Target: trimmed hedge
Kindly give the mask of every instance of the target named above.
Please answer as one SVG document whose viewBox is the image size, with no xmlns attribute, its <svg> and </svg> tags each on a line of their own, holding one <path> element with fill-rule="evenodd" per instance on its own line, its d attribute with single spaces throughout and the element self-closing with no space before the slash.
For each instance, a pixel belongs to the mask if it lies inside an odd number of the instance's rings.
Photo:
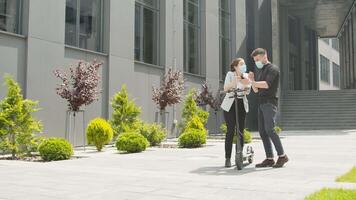
<svg viewBox="0 0 356 200">
<path fill-rule="evenodd" d="M 136 153 L 144 151 L 149 145 L 149 143 L 146 138 L 142 135 L 136 132 L 128 132 L 120 134 L 116 142 L 116 144 L 117 150 L 122 151 L 129 153 Z"/>
<path fill-rule="evenodd" d="M 141 128 L 140 129 L 140 133 L 149 141 L 150 145 L 151 146 L 155 146 L 160 145 L 160 144 L 166 136 L 166 129 L 164 128 L 159 124 L 155 123 L 151 124 L 143 123 Z"/>
<path fill-rule="evenodd" d="M 50 138 L 45 140 L 39 145 L 38 150 L 43 160 L 48 161 L 67 160 L 72 156 L 74 152 L 73 151 L 72 145 L 66 140 L 62 138 Z"/>
<path fill-rule="evenodd" d="M 113 136 L 113 129 L 112 129 L 110 124 L 105 120 L 101 118 L 97 118 L 93 120 L 89 123 L 89 124 L 86 131 L 87 133 L 87 139 L 89 144 L 95 145 L 98 151 L 101 151 L 105 144 L 107 144 L 112 140 Z"/>
<path fill-rule="evenodd" d="M 205 130 L 190 128 L 191 129 L 186 129 L 179 138 L 178 142 L 180 147 L 185 148 L 196 148 L 200 147 L 204 144 L 206 144 L 207 134 Z"/>
</svg>

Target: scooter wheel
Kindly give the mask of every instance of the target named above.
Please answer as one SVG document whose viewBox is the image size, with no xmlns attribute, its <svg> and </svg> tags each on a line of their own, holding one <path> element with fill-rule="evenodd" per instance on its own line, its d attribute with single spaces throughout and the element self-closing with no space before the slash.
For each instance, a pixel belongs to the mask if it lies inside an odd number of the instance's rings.
<svg viewBox="0 0 356 200">
<path fill-rule="evenodd" d="M 242 153 L 238 153 L 237 155 L 236 153 L 235 161 L 237 169 L 238 170 L 242 170 L 243 166 L 243 157 Z"/>
<path fill-rule="evenodd" d="M 249 157 L 248 159 L 248 163 L 251 164 L 253 163 L 253 157 Z"/>
</svg>

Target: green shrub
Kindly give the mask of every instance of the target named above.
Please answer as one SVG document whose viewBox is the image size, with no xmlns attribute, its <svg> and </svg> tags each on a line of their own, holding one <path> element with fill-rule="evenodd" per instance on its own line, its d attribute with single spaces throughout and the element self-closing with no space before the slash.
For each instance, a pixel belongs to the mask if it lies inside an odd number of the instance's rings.
<svg viewBox="0 0 356 200">
<path fill-rule="evenodd" d="M 354 167 L 353 167 L 350 171 L 345 174 L 341 176 L 336 179 L 337 182 L 343 182 L 356 183 L 356 166 Z"/>
<path fill-rule="evenodd" d="M 244 130 L 244 135 L 243 133 L 244 139 L 244 143 L 247 144 L 251 143 L 253 138 L 252 139 L 252 135 L 250 131 L 246 128 Z M 224 124 L 221 124 L 220 129 L 224 132 L 222 133 L 227 134 L 227 127 L 226 123 L 222 123 Z M 233 141 L 234 144 L 236 144 L 236 134 L 234 134 Z"/>
<path fill-rule="evenodd" d="M 196 91 L 193 89 L 189 91 L 189 92 L 185 99 L 182 114 L 182 123 L 178 126 L 181 130 L 181 132 L 185 132 L 185 129 L 193 128 L 197 128 L 205 131 L 206 132 L 205 126 L 208 120 L 209 114 L 208 112 L 197 106 L 195 99 Z M 196 122 L 199 120 L 201 122 Z M 199 126 L 200 127 L 195 127 L 195 126 Z M 193 123 L 190 122 L 193 121 Z"/>
<path fill-rule="evenodd" d="M 223 133 L 226 134 L 227 132 L 227 127 L 226 123 L 222 123 L 224 124 L 221 124 L 220 128 Z"/>
<path fill-rule="evenodd" d="M 73 149 L 70 143 L 66 140 L 62 138 L 50 138 L 45 140 L 40 144 L 38 149 L 41 156 L 43 160 L 47 161 L 66 160 L 70 159 L 70 158 L 73 154 Z"/>
<path fill-rule="evenodd" d="M 280 134 L 282 132 L 282 128 L 278 126 L 275 126 L 274 129 L 277 134 Z"/>
<path fill-rule="evenodd" d="M 123 151 L 129 153 L 135 153 L 144 151 L 149 145 L 149 143 L 146 138 L 142 135 L 136 132 L 128 132 L 120 134 L 116 142 L 116 146 L 119 151 Z"/>
<path fill-rule="evenodd" d="M 104 145 L 109 143 L 112 140 L 113 136 L 113 131 L 110 124 L 104 119 L 100 118 L 95 118 L 97 119 L 93 119 L 89 124 L 86 131 L 87 135 L 87 139 L 89 144 L 95 145 L 98 151 L 101 151 Z"/>
<path fill-rule="evenodd" d="M 204 126 L 201 120 L 198 116 L 196 116 L 196 115 L 191 118 L 191 119 L 186 125 L 185 129 L 194 129 L 205 130 Z"/>
<path fill-rule="evenodd" d="M 185 148 L 195 148 L 200 147 L 204 144 L 206 144 L 206 139 L 207 135 L 205 130 L 196 129 L 190 128 L 192 129 L 186 129 L 184 133 L 180 135 L 178 142 L 180 147 Z"/>
<path fill-rule="evenodd" d="M 33 149 L 34 142 L 37 134 L 42 131 L 42 123 L 31 115 L 39 110 L 37 106 L 38 102 L 33 101 L 28 99 L 24 99 L 19 84 L 9 75 L 5 75 L 5 81 L 7 88 L 7 95 L 0 103 L 0 151 L 12 154 L 12 159 L 24 156 L 25 154 L 29 155 Z"/>
<path fill-rule="evenodd" d="M 166 129 L 161 126 L 160 124 L 154 123 L 153 124 L 143 123 L 141 129 L 140 128 L 140 132 L 149 142 L 151 147 L 152 146 L 156 146 L 160 144 L 166 136 Z"/>
<path fill-rule="evenodd" d="M 116 139 L 119 134 L 130 131 L 136 127 L 132 126 L 139 121 L 139 116 L 141 112 L 141 108 L 136 106 L 135 102 L 134 101 L 129 99 L 129 97 L 128 93 L 126 89 L 126 85 L 123 85 L 121 91 L 115 94 L 111 102 L 113 110 L 112 116 L 110 120 L 110 123 L 114 131 L 114 138 Z"/>
<path fill-rule="evenodd" d="M 247 144 L 248 144 L 252 142 L 252 135 L 250 131 L 246 128 L 245 130 L 244 128 L 244 136 L 243 134 L 244 138 L 244 143 Z"/>
<path fill-rule="evenodd" d="M 356 190 L 354 189 L 339 189 L 323 188 L 323 189 L 313 194 L 306 197 L 305 200 L 355 200 L 356 198 Z"/>
</svg>

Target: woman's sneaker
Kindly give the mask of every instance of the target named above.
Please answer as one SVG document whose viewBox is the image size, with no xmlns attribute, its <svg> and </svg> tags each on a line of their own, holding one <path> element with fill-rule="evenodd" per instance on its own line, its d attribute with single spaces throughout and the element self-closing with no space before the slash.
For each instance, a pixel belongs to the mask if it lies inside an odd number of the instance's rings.
<svg viewBox="0 0 356 200">
<path fill-rule="evenodd" d="M 285 156 L 281 157 L 278 158 L 277 163 L 272 167 L 275 168 L 282 168 L 286 162 L 287 163 L 289 160 L 289 159 L 286 154 Z"/>
<path fill-rule="evenodd" d="M 263 162 L 255 165 L 256 168 L 260 168 L 273 167 L 275 165 L 275 161 L 272 159 L 265 159 Z"/>
<path fill-rule="evenodd" d="M 227 168 L 231 167 L 231 159 L 226 159 L 225 162 L 225 167 Z"/>
</svg>

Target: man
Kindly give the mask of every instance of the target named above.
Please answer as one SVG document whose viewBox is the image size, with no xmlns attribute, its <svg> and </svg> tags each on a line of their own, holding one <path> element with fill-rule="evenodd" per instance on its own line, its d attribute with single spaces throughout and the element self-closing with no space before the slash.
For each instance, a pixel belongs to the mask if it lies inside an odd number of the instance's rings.
<svg viewBox="0 0 356 200">
<path fill-rule="evenodd" d="M 251 56 L 254 60 L 257 68 L 261 70 L 256 80 L 254 75 L 251 71 L 249 75 L 252 82 L 252 87 L 255 93 L 258 93 L 259 98 L 258 109 L 258 121 L 259 133 L 263 142 L 264 147 L 266 155 L 266 158 L 263 162 L 256 165 L 256 168 L 260 168 L 269 167 L 279 168 L 283 167 L 285 163 L 287 163 L 289 159 L 285 153 L 279 136 L 274 129 L 278 105 L 277 91 L 279 86 L 279 75 L 280 73 L 278 67 L 269 62 L 267 55 L 267 50 L 259 48 L 252 52 Z M 271 141 L 274 145 L 279 157 L 275 164 L 273 151 Z"/>
</svg>

